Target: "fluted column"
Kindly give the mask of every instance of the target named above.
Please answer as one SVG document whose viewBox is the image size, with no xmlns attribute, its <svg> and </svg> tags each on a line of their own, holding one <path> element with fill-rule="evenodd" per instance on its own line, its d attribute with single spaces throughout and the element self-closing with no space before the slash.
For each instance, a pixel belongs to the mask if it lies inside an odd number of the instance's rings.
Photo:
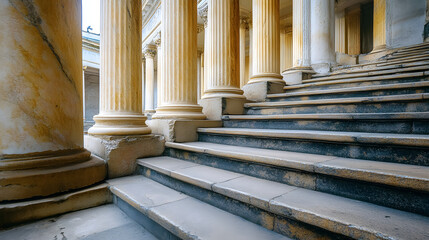
<svg viewBox="0 0 429 240">
<path fill-rule="evenodd" d="M 146 60 L 145 81 L 145 113 L 150 113 L 148 114 L 155 112 L 154 107 L 154 59 L 156 52 L 155 48 L 150 46 L 149 46 L 144 49 L 144 55 Z"/>
<path fill-rule="evenodd" d="M 249 17 L 245 16 L 244 17 L 240 17 L 240 30 L 239 34 L 240 38 L 240 45 L 239 49 L 240 53 L 240 87 L 242 87 L 246 84 L 247 84 L 248 79 L 246 79 L 245 68 L 246 70 L 246 32 L 248 29 L 248 18 Z"/>
<path fill-rule="evenodd" d="M 58 1 L 20 1 L 0 1 L 0 134 L 0 201 L 16 200 L 39 196 L 43 196 L 88 186 L 104 179 L 105 173 L 104 161 L 91 159 L 89 152 L 83 148 L 83 101 L 82 64 L 81 1 L 73 0 Z"/>
<path fill-rule="evenodd" d="M 335 1 L 333 0 L 311 0 L 311 65 L 315 72 L 320 73 L 326 73 L 330 71 L 330 67 L 334 65 L 336 61 L 335 50 L 335 13 L 334 15 Z"/>
<path fill-rule="evenodd" d="M 262 82 L 270 81 L 271 82 L 283 82 L 282 77 L 280 74 L 280 31 L 279 8 L 279 0 L 253 0 L 253 17 L 252 21 L 253 27 L 253 45 L 251 50 L 253 51 L 252 62 L 253 60 L 252 76 L 250 79 L 249 83 Z"/>
<path fill-rule="evenodd" d="M 208 25 L 207 30 L 208 34 L 207 45 L 207 60 L 206 64 L 207 74 L 206 84 L 207 84 L 203 98 L 222 97 L 233 97 L 244 98 L 243 92 L 240 88 L 240 84 L 239 39 L 239 0 L 209 0 L 208 5 Z"/>
<path fill-rule="evenodd" d="M 163 39 L 161 43 L 162 52 L 161 59 L 163 67 L 161 78 L 161 91 L 160 104 L 152 118 L 155 119 L 205 119 L 205 115 L 202 114 L 202 107 L 197 104 L 197 67 L 196 63 L 197 53 L 197 1 L 181 0 L 175 0 L 173 1 L 163 1 L 161 5 L 162 7 L 162 34 Z"/>
<path fill-rule="evenodd" d="M 202 51 L 198 50 L 197 55 L 197 88 L 198 100 L 200 100 L 202 96 L 201 94 L 202 90 L 201 91 L 202 85 L 202 76 L 203 72 L 202 71 L 201 72 L 202 68 L 201 66 L 202 62 L 201 58 L 202 60 L 203 55 Z"/>
<path fill-rule="evenodd" d="M 310 29 L 310 0 L 293 0 L 293 68 L 306 68 L 310 67 L 310 36 L 311 38 Z"/>
<path fill-rule="evenodd" d="M 382 50 L 386 48 L 386 0 L 374 0 L 374 15 L 373 25 L 374 23 L 373 30 L 373 47 L 374 45 L 373 51 L 377 51 Z"/>
<path fill-rule="evenodd" d="M 100 51 L 101 65 L 100 88 L 100 113 L 94 117 L 95 125 L 87 131 L 90 134 L 105 135 L 116 135 L 147 134 L 152 131 L 145 124 L 146 117 L 142 114 L 142 71 L 141 60 L 142 56 L 141 35 L 141 0 L 103 0 L 101 3 L 101 32 Z"/>
<path fill-rule="evenodd" d="M 203 51 L 200 58 L 201 63 L 200 61 L 200 75 L 201 73 L 200 78 L 200 97 L 201 99 L 204 94 L 204 85 L 205 81 L 204 76 L 205 78 L 205 70 L 204 65 L 205 55 Z"/>
<path fill-rule="evenodd" d="M 160 102 L 160 90 L 162 70 L 162 65 L 161 56 L 162 52 L 161 43 L 161 33 L 159 33 L 157 38 L 155 39 L 155 43 L 157 47 L 157 91 L 156 103 L 157 107 Z"/>
<path fill-rule="evenodd" d="M 286 28 L 281 29 L 280 39 L 280 57 L 281 55 L 280 62 L 280 67 L 281 65 L 280 71 L 282 72 L 286 70 L 287 69 L 292 67 L 292 49 L 293 51 L 292 42 L 292 32 L 290 27 Z"/>
</svg>

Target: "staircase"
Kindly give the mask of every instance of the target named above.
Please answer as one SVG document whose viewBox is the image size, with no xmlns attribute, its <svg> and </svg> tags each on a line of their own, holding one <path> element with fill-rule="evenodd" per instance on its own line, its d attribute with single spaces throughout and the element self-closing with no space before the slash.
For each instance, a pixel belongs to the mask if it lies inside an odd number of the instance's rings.
<svg viewBox="0 0 429 240">
<path fill-rule="evenodd" d="M 351 66 L 338 67 L 328 76 L 315 76 L 299 85 L 286 86 L 283 93 L 269 95 L 265 102 L 245 103 L 245 115 L 223 116 L 223 128 L 200 128 L 198 142 L 179 143 L 167 142 L 164 156 L 138 160 L 138 175 L 110 181 L 115 203 L 123 210 L 161 239 L 289 239 L 429 239 L 429 43 L 399 49 L 376 62 Z"/>
</svg>

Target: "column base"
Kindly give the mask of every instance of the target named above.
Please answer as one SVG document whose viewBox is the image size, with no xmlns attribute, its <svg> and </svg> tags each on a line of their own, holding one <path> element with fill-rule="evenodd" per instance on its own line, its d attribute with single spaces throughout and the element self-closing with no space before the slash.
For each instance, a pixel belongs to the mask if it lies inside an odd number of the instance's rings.
<svg viewBox="0 0 429 240">
<path fill-rule="evenodd" d="M 244 103 L 249 102 L 242 94 L 240 98 L 218 97 L 214 97 L 201 99 L 201 105 L 203 108 L 203 112 L 207 117 L 207 119 L 212 120 L 221 120 L 223 115 L 239 115 L 244 114 Z"/>
<path fill-rule="evenodd" d="M 253 101 L 265 101 L 265 98 L 266 100 L 268 94 L 283 93 L 283 87 L 285 86 L 285 82 L 283 80 L 277 81 L 270 81 L 254 82 L 250 82 L 243 87 L 244 95 L 248 100 Z"/>
<path fill-rule="evenodd" d="M 136 167 L 136 158 L 159 156 L 164 152 L 164 141 L 163 137 L 150 134 L 148 135 L 118 136 L 105 136 L 85 135 L 84 139 L 85 147 L 93 153 L 106 161 L 107 165 L 107 176 L 109 179 L 133 174 Z"/>
<path fill-rule="evenodd" d="M 301 68 L 292 68 L 288 69 L 282 73 L 284 81 L 285 81 L 286 85 L 294 85 L 301 84 L 303 79 L 304 80 L 310 79 L 313 74 L 315 74 L 315 73 L 311 67 L 303 67 Z"/>
<path fill-rule="evenodd" d="M 155 119 L 153 120 L 149 120 L 148 124 L 155 134 L 159 134 L 164 136 L 166 141 L 171 142 L 193 142 L 198 140 L 198 136 L 197 131 L 198 128 L 213 127 L 222 127 L 222 122 L 214 120 L 185 120 L 163 119 Z"/>
<path fill-rule="evenodd" d="M 320 74 L 322 75 L 327 74 L 331 72 L 331 67 L 332 67 L 336 66 L 332 63 L 319 63 L 317 64 L 311 64 L 311 68 L 313 69 L 315 73 Z"/>
<path fill-rule="evenodd" d="M 138 135 L 151 134 L 151 129 L 144 122 L 148 119 L 142 115 L 94 115 L 95 125 L 88 130 L 88 134 L 95 135 Z"/>
<path fill-rule="evenodd" d="M 12 170 L 10 164 L 7 169 L 0 171 L 0 184 L 1 188 L 0 201 L 4 201 L 21 200 L 36 197 L 47 196 L 85 187 L 99 182 L 105 179 L 106 175 L 106 166 L 103 160 L 95 156 L 90 156 L 89 152 L 85 150 L 82 154 L 78 154 L 77 159 L 73 159 L 73 155 L 57 156 L 50 156 L 45 159 L 40 157 L 36 159 L 33 155 L 34 160 L 25 160 L 17 166 L 17 170 Z M 29 165 L 33 168 L 24 167 L 25 161 L 29 161 Z M 88 156 L 82 159 L 82 155 Z M 39 162 L 41 166 L 36 166 Z"/>
<path fill-rule="evenodd" d="M 220 89 L 209 89 L 205 90 L 204 94 L 201 99 L 216 98 L 222 97 L 231 98 L 245 98 L 243 95 L 243 90 L 242 90 L 238 88 L 222 88 Z"/>
<path fill-rule="evenodd" d="M 161 106 L 156 109 L 156 113 L 152 116 L 152 119 L 179 119 L 198 120 L 202 120 L 206 119 L 206 117 L 202 112 L 202 107 L 198 105 L 169 105 L 165 106 Z"/>
<path fill-rule="evenodd" d="M 274 82 L 283 83 L 283 79 L 281 75 L 276 73 L 264 73 L 262 74 L 256 74 L 251 77 L 247 84 L 249 84 L 261 82 Z"/>
<path fill-rule="evenodd" d="M 344 53 L 336 52 L 336 62 L 340 65 L 356 65 L 357 63 L 357 57 L 355 56 L 349 55 Z"/>
</svg>

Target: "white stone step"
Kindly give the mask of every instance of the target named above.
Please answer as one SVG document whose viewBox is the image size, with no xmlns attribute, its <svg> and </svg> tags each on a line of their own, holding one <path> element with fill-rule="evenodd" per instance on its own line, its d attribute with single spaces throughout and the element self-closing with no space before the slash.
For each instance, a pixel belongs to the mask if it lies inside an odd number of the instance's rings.
<svg viewBox="0 0 429 240">
<path fill-rule="evenodd" d="M 338 157 L 276 150 L 234 146 L 204 142 L 197 142 L 181 143 L 167 142 L 166 147 L 188 151 L 213 155 L 213 156 L 236 159 L 248 163 L 265 164 L 277 167 L 281 167 L 295 169 L 313 173 L 317 173 L 334 176 L 342 178 L 357 180 L 416 190 L 429 192 L 429 167 L 401 164 Z M 190 162 L 184 162 L 182 167 L 190 167 L 196 165 Z M 166 159 L 165 163 L 171 165 L 170 160 Z M 157 170 L 162 172 L 162 168 Z"/>
<path fill-rule="evenodd" d="M 263 239 L 288 239 L 288 238 L 244 219 L 188 196 L 142 176 L 131 176 L 108 181 L 111 186 L 111 191 L 120 198 L 169 231 L 182 239 L 211 239 L 215 240 L 222 239 L 240 240 Z"/>
<path fill-rule="evenodd" d="M 122 211 L 112 204 L 106 205 L 79 211 L 73 212 L 17 227 L 12 229 L 0 232 L 0 239 L 5 240 L 49 240 L 83 239 L 88 240 L 117 240 L 121 239 L 132 240 L 156 240 L 156 238 L 144 228 L 130 218 Z"/>
<path fill-rule="evenodd" d="M 282 216 L 296 220 L 356 239 L 426 239 L 429 235 L 425 229 L 429 229 L 429 218 L 419 215 L 383 207 L 368 203 L 314 191 L 256 178 L 210 167 L 198 165 L 186 166 L 183 160 L 170 158 L 168 163 L 163 163 L 167 157 L 159 157 L 155 158 L 139 159 L 138 163 L 146 167 L 154 169 L 163 169 L 164 173 L 176 179 L 201 187 Z"/>
</svg>

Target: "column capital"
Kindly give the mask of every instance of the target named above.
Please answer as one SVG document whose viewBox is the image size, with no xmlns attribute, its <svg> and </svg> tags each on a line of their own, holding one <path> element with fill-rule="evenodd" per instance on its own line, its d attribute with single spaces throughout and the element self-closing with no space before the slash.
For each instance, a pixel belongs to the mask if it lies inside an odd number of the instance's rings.
<svg viewBox="0 0 429 240">
<path fill-rule="evenodd" d="M 159 31 L 156 35 L 153 40 L 155 44 L 158 48 L 161 46 L 161 32 Z"/>
<path fill-rule="evenodd" d="M 249 29 L 249 25 L 250 19 L 248 16 L 240 16 L 240 28 L 245 28 L 246 30 Z"/>
<path fill-rule="evenodd" d="M 146 45 L 143 50 L 143 55 L 144 53 L 145 58 L 154 58 L 156 54 L 156 51 L 154 46 L 152 45 Z"/>
<path fill-rule="evenodd" d="M 205 28 L 205 24 L 198 24 L 197 27 L 197 33 L 198 33 L 202 32 Z"/>
</svg>

